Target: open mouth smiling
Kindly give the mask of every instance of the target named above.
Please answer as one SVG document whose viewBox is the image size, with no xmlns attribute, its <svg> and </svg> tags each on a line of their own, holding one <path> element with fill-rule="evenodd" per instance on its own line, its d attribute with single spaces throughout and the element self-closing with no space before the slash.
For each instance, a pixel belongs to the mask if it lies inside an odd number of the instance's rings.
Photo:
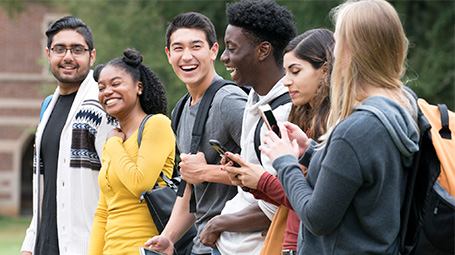
<svg viewBox="0 0 455 255">
<path fill-rule="evenodd" d="M 188 72 L 195 70 L 198 66 L 199 65 L 183 65 L 185 66 L 180 66 L 180 67 L 183 71 Z"/>
<path fill-rule="evenodd" d="M 105 105 L 108 106 L 112 104 L 114 104 L 119 101 L 121 100 L 117 98 L 112 98 L 114 99 L 109 99 L 105 101 Z"/>
<path fill-rule="evenodd" d="M 61 66 L 59 67 L 65 70 L 73 70 L 77 68 L 76 66 L 72 65 L 70 66 Z"/>
<path fill-rule="evenodd" d="M 237 68 L 231 67 L 226 67 L 226 69 L 229 73 L 230 71 L 231 78 L 233 78 L 237 72 Z"/>
</svg>

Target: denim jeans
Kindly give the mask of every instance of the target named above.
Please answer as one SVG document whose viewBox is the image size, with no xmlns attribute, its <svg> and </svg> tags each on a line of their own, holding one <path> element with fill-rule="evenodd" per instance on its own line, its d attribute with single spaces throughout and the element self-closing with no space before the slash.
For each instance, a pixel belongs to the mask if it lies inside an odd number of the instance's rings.
<svg viewBox="0 0 455 255">
<path fill-rule="evenodd" d="M 220 251 L 216 248 L 212 249 L 212 255 L 221 255 Z"/>
</svg>

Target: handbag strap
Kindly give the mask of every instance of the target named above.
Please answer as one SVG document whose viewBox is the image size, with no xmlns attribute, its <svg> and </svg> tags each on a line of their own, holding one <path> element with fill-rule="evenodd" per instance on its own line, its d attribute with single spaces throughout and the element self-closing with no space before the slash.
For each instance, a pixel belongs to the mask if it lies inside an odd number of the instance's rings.
<svg viewBox="0 0 455 255">
<path fill-rule="evenodd" d="M 148 119 L 154 115 L 155 114 L 149 114 L 143 119 L 138 130 L 137 139 L 138 146 L 140 149 L 142 137 L 143 135 L 143 131 L 145 127 L 145 125 Z M 160 174 L 161 179 L 169 186 L 173 189 L 176 190 L 178 189 L 176 185 L 165 175 L 163 171 L 161 171 Z M 154 188 L 159 187 L 158 184 L 158 180 L 155 184 Z"/>
<path fill-rule="evenodd" d="M 146 123 L 148 119 L 154 115 L 155 114 L 150 114 L 146 116 L 142 121 L 138 130 L 137 141 L 139 149 L 141 145 L 142 135 L 143 137 L 143 131 Z"/>
</svg>

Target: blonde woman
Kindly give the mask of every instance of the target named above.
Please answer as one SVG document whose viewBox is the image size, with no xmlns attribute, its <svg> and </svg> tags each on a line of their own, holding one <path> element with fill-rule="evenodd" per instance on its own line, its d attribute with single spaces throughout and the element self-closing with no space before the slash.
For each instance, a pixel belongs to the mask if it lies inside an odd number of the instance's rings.
<svg viewBox="0 0 455 255">
<path fill-rule="evenodd" d="M 299 154 L 305 152 L 304 157 L 311 153 L 314 147 L 304 133 L 291 123 L 280 124 L 282 139 L 270 132 L 262 149 L 271 159 L 288 198 L 302 222 L 299 234 L 298 254 L 398 254 L 399 245 L 400 209 L 404 195 L 406 176 L 405 166 L 410 162 L 414 152 L 418 150 L 418 134 L 414 119 L 415 106 L 414 102 L 402 87 L 401 76 L 403 72 L 408 43 L 399 18 L 393 7 L 384 0 L 367 0 L 355 2 L 350 1 L 338 6 L 332 12 L 336 26 L 335 31 L 334 67 L 331 82 L 331 115 L 328 122 L 328 131 L 321 146 L 313 151 L 306 180 L 302 175 L 298 163 Z"/>
</svg>

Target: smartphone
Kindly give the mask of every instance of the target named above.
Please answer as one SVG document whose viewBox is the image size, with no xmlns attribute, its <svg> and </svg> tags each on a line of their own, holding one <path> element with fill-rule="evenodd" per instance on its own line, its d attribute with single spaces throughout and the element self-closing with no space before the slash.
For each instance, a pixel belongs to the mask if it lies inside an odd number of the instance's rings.
<svg viewBox="0 0 455 255">
<path fill-rule="evenodd" d="M 227 150 L 222 146 L 220 142 L 214 139 L 212 139 L 208 141 L 214 149 L 220 154 L 220 156 L 224 157 L 229 161 L 233 162 L 233 166 L 236 167 L 240 167 L 240 165 L 236 162 L 231 159 L 227 156 L 225 154 Z M 250 188 L 246 187 L 241 187 L 243 191 L 248 192 L 250 191 Z"/>
<path fill-rule="evenodd" d="M 280 132 L 278 127 L 277 122 L 274 116 L 271 108 L 269 104 L 265 104 L 267 105 L 263 105 L 259 106 L 259 110 L 261 114 L 261 116 L 265 123 L 268 129 L 274 132 L 280 137 Z"/>
<path fill-rule="evenodd" d="M 236 162 L 232 160 L 228 157 L 227 158 L 226 154 L 225 154 L 227 150 L 222 146 L 220 142 L 214 139 L 209 140 L 209 142 L 214 149 L 221 155 L 219 156 L 225 157 L 228 161 L 232 161 L 234 167 L 240 167 L 240 165 Z"/>
<path fill-rule="evenodd" d="M 139 249 L 140 255 L 165 255 L 162 253 L 160 253 L 149 249 L 141 246 L 140 248 L 139 246 Z"/>
</svg>

